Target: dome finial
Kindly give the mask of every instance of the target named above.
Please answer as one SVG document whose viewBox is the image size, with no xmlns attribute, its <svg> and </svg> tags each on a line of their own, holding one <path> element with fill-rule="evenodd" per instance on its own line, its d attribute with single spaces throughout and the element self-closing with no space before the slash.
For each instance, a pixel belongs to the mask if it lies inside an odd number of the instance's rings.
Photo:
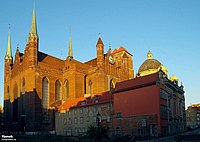
<svg viewBox="0 0 200 142">
<path fill-rule="evenodd" d="M 147 59 L 152 59 L 152 54 L 150 50 L 149 51 L 147 54 Z"/>
</svg>

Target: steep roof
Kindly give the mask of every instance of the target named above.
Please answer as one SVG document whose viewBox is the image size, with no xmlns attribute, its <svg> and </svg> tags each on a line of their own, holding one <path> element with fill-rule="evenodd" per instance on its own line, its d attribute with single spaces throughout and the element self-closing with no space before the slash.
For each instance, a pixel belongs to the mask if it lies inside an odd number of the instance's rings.
<svg viewBox="0 0 200 142">
<path fill-rule="evenodd" d="M 116 47 L 112 53 L 113 54 L 119 53 L 120 52 L 125 51 L 132 56 L 132 54 L 131 54 L 122 46 L 120 46 L 119 49 L 116 49 Z"/>
<path fill-rule="evenodd" d="M 88 61 L 84 63 L 92 66 L 95 67 L 97 66 L 97 58 L 95 58 L 89 61 Z"/>
<path fill-rule="evenodd" d="M 38 60 L 39 62 L 48 64 L 50 66 L 55 67 L 62 68 L 63 65 L 64 67 L 64 60 L 62 60 L 52 56 L 39 51 L 38 52 Z"/>
<path fill-rule="evenodd" d="M 12 59 L 13 58 L 12 55 L 11 43 L 10 32 L 8 34 L 8 42 L 7 49 L 5 57 L 5 59 Z"/>
<path fill-rule="evenodd" d="M 35 37 L 39 36 L 37 34 L 37 29 L 36 18 L 35 7 L 33 8 L 32 19 L 31 26 L 29 35 Z"/>
<path fill-rule="evenodd" d="M 99 37 L 96 45 L 100 44 L 104 45 L 101 38 Z"/>
</svg>

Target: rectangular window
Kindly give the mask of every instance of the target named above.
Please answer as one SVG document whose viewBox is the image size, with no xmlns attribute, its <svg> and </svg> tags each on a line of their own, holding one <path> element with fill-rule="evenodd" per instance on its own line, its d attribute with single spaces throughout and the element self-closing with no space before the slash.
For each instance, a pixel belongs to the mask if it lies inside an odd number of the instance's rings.
<svg viewBox="0 0 200 142">
<path fill-rule="evenodd" d="M 98 109 L 98 111 L 101 111 L 101 106 L 99 106 Z"/>
<path fill-rule="evenodd" d="M 168 97 L 168 102 L 167 100 L 168 104 L 168 108 L 171 109 L 171 97 Z"/>
<path fill-rule="evenodd" d="M 75 127 L 75 135 L 77 135 L 78 131 L 77 127 L 76 129 Z"/>
<path fill-rule="evenodd" d="M 174 117 L 177 113 L 176 112 L 177 107 L 176 109 L 176 100 L 174 98 Z"/>
<path fill-rule="evenodd" d="M 168 117 L 167 106 L 165 105 L 160 105 L 160 115 L 162 119 L 167 119 Z"/>
<path fill-rule="evenodd" d="M 71 124 L 71 118 L 68 119 L 68 124 Z"/>
<path fill-rule="evenodd" d="M 74 124 L 77 124 L 77 120 L 78 122 L 77 118 L 74 118 Z"/>
<path fill-rule="evenodd" d="M 93 121 L 96 122 L 96 116 L 93 116 Z"/>
<path fill-rule="evenodd" d="M 121 118 L 121 112 L 117 112 L 116 115 L 117 118 Z"/>
<path fill-rule="evenodd" d="M 94 106 L 93 111 L 96 112 L 96 107 L 95 108 Z"/>
<path fill-rule="evenodd" d="M 111 121 L 111 118 L 108 114 L 106 121 L 109 122 Z"/>
<path fill-rule="evenodd" d="M 82 101 L 81 104 L 82 105 L 88 104 L 87 103 L 86 99 L 85 101 Z"/>
<path fill-rule="evenodd" d="M 111 110 L 110 109 L 110 104 L 108 104 L 107 107 L 107 111 Z"/>
<path fill-rule="evenodd" d="M 160 89 L 160 97 L 161 99 L 165 99 L 166 101 L 167 97 L 167 92 L 165 91 L 166 90 Z"/>
<path fill-rule="evenodd" d="M 86 111 L 88 114 L 89 112 L 89 108 L 87 106 Z"/>
<path fill-rule="evenodd" d="M 83 124 L 84 122 L 84 118 L 82 117 L 80 117 L 80 124 Z"/>
</svg>

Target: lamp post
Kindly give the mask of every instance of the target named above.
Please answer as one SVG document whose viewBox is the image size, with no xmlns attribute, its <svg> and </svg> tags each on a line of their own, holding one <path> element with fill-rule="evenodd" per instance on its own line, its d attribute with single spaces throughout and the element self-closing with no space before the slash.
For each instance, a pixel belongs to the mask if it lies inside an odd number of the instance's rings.
<svg viewBox="0 0 200 142">
<path fill-rule="evenodd" d="M 101 121 L 102 117 L 100 113 L 98 112 L 96 117 L 96 121 L 98 129 L 98 142 L 100 142 L 100 138 L 101 130 L 100 132 L 101 128 Z"/>
</svg>

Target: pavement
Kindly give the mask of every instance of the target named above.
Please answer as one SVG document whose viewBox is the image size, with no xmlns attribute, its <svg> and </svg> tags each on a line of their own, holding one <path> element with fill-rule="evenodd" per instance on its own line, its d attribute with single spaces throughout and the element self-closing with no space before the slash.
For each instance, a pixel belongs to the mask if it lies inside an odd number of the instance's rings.
<svg viewBox="0 0 200 142">
<path fill-rule="evenodd" d="M 176 142 L 175 138 L 179 136 L 180 135 L 184 135 L 182 136 L 187 135 L 196 135 L 194 134 L 199 135 L 200 135 L 200 128 L 196 129 L 191 131 L 189 131 L 182 133 L 180 133 L 175 135 L 164 137 L 153 139 L 149 140 L 139 141 L 137 142 Z"/>
</svg>

